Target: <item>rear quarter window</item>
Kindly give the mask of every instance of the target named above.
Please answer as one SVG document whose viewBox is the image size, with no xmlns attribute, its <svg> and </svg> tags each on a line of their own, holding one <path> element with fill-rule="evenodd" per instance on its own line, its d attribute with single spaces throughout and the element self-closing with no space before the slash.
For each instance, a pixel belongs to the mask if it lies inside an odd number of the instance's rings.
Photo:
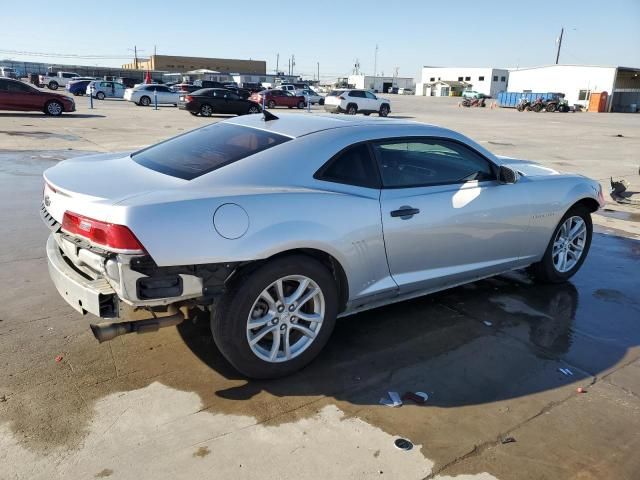
<svg viewBox="0 0 640 480">
<path fill-rule="evenodd" d="M 184 179 L 190 180 L 237 161 L 290 140 L 288 137 L 261 130 L 231 124 L 217 123 L 168 140 L 133 154 L 132 159 L 137 163 L 152 170 L 168 175 Z"/>
</svg>

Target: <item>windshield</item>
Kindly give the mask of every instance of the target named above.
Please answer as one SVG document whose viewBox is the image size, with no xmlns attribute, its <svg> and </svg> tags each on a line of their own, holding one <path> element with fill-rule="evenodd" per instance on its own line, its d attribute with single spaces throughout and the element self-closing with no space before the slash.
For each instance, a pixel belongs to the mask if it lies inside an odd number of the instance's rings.
<svg viewBox="0 0 640 480">
<path fill-rule="evenodd" d="M 136 163 L 158 172 L 187 180 L 193 179 L 219 168 L 290 140 L 288 137 L 252 128 L 222 123 L 217 123 L 168 140 L 133 154 L 132 158 Z"/>
</svg>

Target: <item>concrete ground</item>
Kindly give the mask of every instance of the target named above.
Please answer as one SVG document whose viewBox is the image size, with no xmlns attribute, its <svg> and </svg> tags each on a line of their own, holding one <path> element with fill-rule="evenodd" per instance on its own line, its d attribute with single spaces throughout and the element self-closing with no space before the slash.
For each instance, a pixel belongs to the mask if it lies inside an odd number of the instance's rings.
<svg viewBox="0 0 640 480">
<path fill-rule="evenodd" d="M 53 119 L 37 113 L 0 112 L 0 265 L 0 479 L 12 479 L 319 478 L 486 479 L 637 479 L 640 471 L 640 269 L 640 209 L 611 203 L 594 217 L 596 232 L 587 262 L 569 284 L 550 286 L 534 285 L 525 274 L 518 272 L 340 320 L 326 350 L 307 368 L 293 376 L 275 381 L 246 381 L 225 362 L 213 344 L 205 325 L 189 323 L 148 334 L 124 336 L 99 345 L 88 329 L 89 319 L 80 317 L 59 297 L 48 277 L 43 248 L 48 232 L 37 215 L 42 192 L 41 172 L 62 159 L 88 152 L 128 150 L 152 143 L 212 121 L 165 106 L 156 111 L 119 101 L 97 101 L 93 111 L 81 96 L 77 113 Z M 553 114 L 456 107 L 456 99 L 392 96 L 394 115 L 458 129 L 499 154 L 532 159 L 552 167 L 586 174 L 607 184 L 609 177 L 625 177 L 639 190 L 640 114 Z M 424 391 L 430 395 L 426 406 L 409 403 L 395 409 L 378 404 L 387 391 Z M 414 443 L 411 451 L 397 450 L 393 441 L 401 437 Z M 557 369 L 568 368 L 573 375 L 565 375 Z"/>
</svg>

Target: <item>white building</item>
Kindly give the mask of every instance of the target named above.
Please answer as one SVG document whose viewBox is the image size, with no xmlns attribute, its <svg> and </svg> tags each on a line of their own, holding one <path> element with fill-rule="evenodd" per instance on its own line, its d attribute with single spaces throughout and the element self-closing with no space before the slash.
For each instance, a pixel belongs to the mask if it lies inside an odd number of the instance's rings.
<svg viewBox="0 0 640 480">
<path fill-rule="evenodd" d="M 415 84 L 415 80 L 409 77 L 405 77 L 357 75 L 350 75 L 348 78 L 348 83 L 351 88 L 371 90 L 377 92 L 387 93 L 388 89 L 392 87 L 405 88 L 409 88 L 413 89 Z"/>
<path fill-rule="evenodd" d="M 437 67 L 425 66 L 422 70 L 422 77 L 421 82 L 416 85 L 416 95 L 433 96 L 445 96 L 450 94 L 452 90 L 447 91 L 441 83 L 459 85 L 463 82 L 471 85 L 468 89 L 476 91 L 490 96 L 494 96 L 501 91 L 506 91 L 509 79 L 509 71 L 505 69 L 478 67 Z"/>
<path fill-rule="evenodd" d="M 516 92 L 550 92 L 563 93 L 570 106 L 576 103 L 587 107 L 591 93 L 607 92 L 609 96 L 606 111 L 628 112 L 637 111 L 640 105 L 640 69 L 634 68 L 607 66 L 555 65 L 511 70 L 509 77 L 509 91 Z"/>
</svg>

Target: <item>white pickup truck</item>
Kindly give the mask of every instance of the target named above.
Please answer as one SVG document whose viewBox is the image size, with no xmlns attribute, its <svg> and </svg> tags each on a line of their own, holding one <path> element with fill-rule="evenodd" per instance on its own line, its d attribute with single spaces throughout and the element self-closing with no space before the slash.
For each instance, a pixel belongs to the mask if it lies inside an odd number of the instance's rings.
<svg viewBox="0 0 640 480">
<path fill-rule="evenodd" d="M 69 81 L 74 80 L 80 78 L 79 74 L 71 72 L 58 72 L 55 74 L 39 75 L 39 84 L 42 86 L 46 86 L 52 90 L 57 90 L 60 86 L 64 87 Z"/>
</svg>

